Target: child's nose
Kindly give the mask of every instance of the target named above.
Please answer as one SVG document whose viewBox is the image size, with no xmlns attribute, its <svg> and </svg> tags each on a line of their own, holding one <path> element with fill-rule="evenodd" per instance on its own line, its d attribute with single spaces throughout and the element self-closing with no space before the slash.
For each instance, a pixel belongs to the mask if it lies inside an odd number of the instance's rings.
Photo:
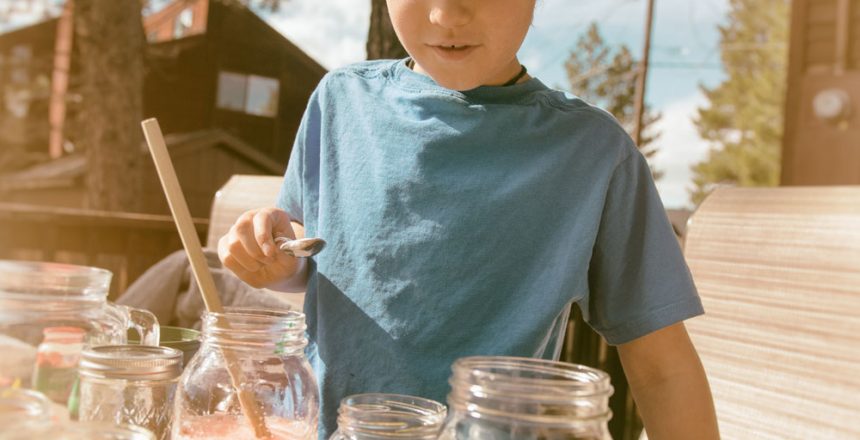
<svg viewBox="0 0 860 440">
<path fill-rule="evenodd" d="M 444 28 L 455 28 L 467 25 L 472 19 L 473 13 L 463 0 L 440 0 L 433 2 L 430 11 L 430 19 L 431 23 Z"/>
</svg>

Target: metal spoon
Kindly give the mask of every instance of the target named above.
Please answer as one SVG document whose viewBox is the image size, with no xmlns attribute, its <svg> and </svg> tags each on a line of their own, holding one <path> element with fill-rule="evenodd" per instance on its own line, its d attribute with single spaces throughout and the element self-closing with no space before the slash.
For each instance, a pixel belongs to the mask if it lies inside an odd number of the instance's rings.
<svg viewBox="0 0 860 440">
<path fill-rule="evenodd" d="M 317 254 L 324 248 L 326 243 L 323 239 L 317 238 L 309 238 L 291 239 L 281 236 L 274 239 L 281 250 L 295 257 L 309 257 Z"/>
</svg>

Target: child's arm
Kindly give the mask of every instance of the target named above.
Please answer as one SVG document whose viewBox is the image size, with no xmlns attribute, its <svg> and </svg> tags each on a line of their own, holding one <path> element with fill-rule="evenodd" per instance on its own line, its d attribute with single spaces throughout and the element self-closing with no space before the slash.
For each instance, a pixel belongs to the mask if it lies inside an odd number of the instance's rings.
<svg viewBox="0 0 860 440">
<path fill-rule="evenodd" d="M 619 355 L 632 392 L 643 419 L 650 440 L 677 439 L 719 439 L 719 433 L 711 393 L 704 370 L 683 323 L 678 323 L 618 346 Z"/>
<path fill-rule="evenodd" d="M 291 280 L 295 276 L 305 276 L 305 266 L 300 264 L 298 259 L 279 250 L 274 241 L 274 236 L 284 236 L 291 238 L 304 238 L 304 228 L 299 224 L 291 221 L 290 217 L 285 211 L 275 208 L 262 208 L 243 213 L 225 236 L 219 240 L 218 253 L 223 265 L 235 273 L 237 277 L 254 287 L 268 287 L 277 290 L 277 286 L 287 280 Z"/>
</svg>

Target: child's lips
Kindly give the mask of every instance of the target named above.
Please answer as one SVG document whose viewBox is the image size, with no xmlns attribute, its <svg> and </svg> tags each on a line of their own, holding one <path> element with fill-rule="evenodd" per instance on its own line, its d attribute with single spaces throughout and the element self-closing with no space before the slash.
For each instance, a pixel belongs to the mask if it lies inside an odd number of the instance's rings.
<svg viewBox="0 0 860 440">
<path fill-rule="evenodd" d="M 445 60 L 454 61 L 462 60 L 467 57 L 479 47 L 478 45 L 470 45 L 445 44 L 441 45 L 428 45 L 437 56 Z"/>
</svg>

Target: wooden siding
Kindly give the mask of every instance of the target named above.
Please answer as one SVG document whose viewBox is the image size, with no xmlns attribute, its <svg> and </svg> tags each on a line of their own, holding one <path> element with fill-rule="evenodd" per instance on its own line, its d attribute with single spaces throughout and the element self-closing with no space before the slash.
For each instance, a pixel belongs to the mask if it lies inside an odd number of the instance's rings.
<svg viewBox="0 0 860 440">
<path fill-rule="evenodd" d="M 782 185 L 849 185 L 860 184 L 860 0 L 794 0 L 792 7 L 790 46 L 782 166 Z M 850 96 L 853 110 L 847 119 L 839 123 L 825 121 L 814 115 L 813 102 L 816 95 L 827 89 L 841 89 Z"/>
</svg>

